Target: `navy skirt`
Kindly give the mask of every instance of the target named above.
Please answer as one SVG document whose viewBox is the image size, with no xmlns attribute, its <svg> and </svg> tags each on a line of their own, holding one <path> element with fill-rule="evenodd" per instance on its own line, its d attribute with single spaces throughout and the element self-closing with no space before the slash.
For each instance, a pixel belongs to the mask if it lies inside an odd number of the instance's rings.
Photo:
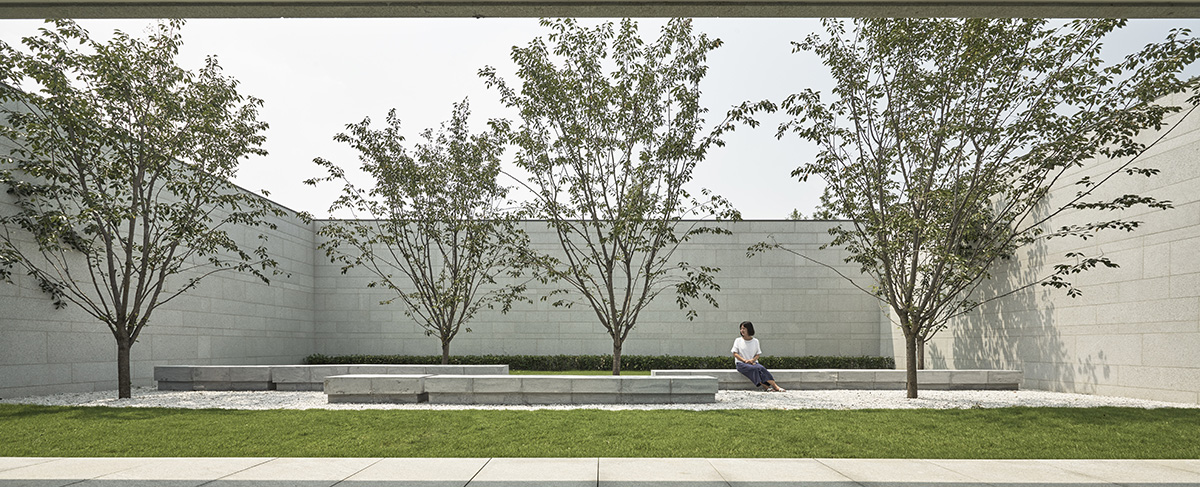
<svg viewBox="0 0 1200 487">
<path fill-rule="evenodd" d="M 739 361 L 735 361 L 738 372 L 745 376 L 757 386 L 760 386 L 768 381 L 774 380 L 773 376 L 765 367 L 760 364 L 749 364 Z"/>
</svg>

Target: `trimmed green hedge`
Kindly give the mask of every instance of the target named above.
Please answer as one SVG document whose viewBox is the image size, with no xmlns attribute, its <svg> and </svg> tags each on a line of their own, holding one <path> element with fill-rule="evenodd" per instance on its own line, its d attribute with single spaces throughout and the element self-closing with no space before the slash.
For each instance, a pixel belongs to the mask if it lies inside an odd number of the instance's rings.
<svg viewBox="0 0 1200 487">
<path fill-rule="evenodd" d="M 612 359 L 610 355 L 470 355 L 466 356 L 450 356 L 449 363 L 456 365 L 475 365 L 506 364 L 514 370 L 554 371 L 573 370 L 612 370 Z M 785 369 L 895 369 L 894 357 L 871 357 L 809 356 L 797 357 L 763 356 L 759 360 L 766 368 Z M 622 370 L 647 371 L 653 369 L 721 369 L 732 368 L 732 358 L 727 356 L 707 357 L 624 355 L 622 359 Z M 332 356 L 313 354 L 304 359 L 306 364 L 441 364 L 441 356 L 363 355 L 350 355 Z"/>
</svg>

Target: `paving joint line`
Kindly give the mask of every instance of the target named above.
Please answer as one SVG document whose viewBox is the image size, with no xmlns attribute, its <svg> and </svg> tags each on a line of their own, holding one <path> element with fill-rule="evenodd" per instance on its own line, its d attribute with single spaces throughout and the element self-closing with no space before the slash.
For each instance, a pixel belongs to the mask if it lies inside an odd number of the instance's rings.
<svg viewBox="0 0 1200 487">
<path fill-rule="evenodd" d="M 329 487 L 336 487 L 343 484 L 345 482 L 350 478 L 381 462 L 385 459 L 381 457 L 375 459 L 375 461 L 364 467 L 358 470 L 332 485 Z"/>
<path fill-rule="evenodd" d="M 87 482 L 93 480 L 98 480 L 102 477 L 118 473 L 133 469 L 138 467 L 137 465 L 133 466 L 111 472 L 106 473 L 86 479 L 81 479 L 81 480 L 64 485 L 63 487 L 67 487 L 78 484 L 83 482 Z M 86 458 L 85 456 L 80 458 Z M 98 458 L 97 456 L 92 458 Z"/>
<path fill-rule="evenodd" d="M 834 467 L 824 462 L 823 459 L 818 459 L 814 458 L 813 460 L 817 461 L 820 464 L 839 474 L 850 482 L 860 487 L 867 487 L 866 485 Z"/>
<path fill-rule="evenodd" d="M 281 457 L 270 457 L 264 461 L 257 464 L 252 465 L 242 469 L 217 478 L 210 480 L 198 485 L 197 487 L 202 487 L 206 486 L 215 482 L 248 470 L 265 464 L 280 458 Z"/>
<path fill-rule="evenodd" d="M 1181 468 L 1176 467 L 1169 464 L 1155 463 L 1157 465 L 1165 467 L 1174 470 L 1191 474 L 1197 474 L 1197 472 L 1192 470 Z M 1155 459 L 1148 459 L 1142 461 L 1152 461 Z M 1158 459 L 1161 460 L 1174 460 L 1172 459 Z"/>
<path fill-rule="evenodd" d="M 705 458 L 705 460 L 710 466 L 718 475 L 725 484 L 726 487 L 732 487 L 732 485 L 728 479 L 724 477 L 724 476 L 721 472 L 716 466 L 711 463 L 712 458 Z"/>
<path fill-rule="evenodd" d="M 33 466 L 40 465 L 56 461 L 62 458 L 48 457 L 39 462 L 27 465 L 5 468 L 0 468 L 0 472 L 3 472 L 20 468 L 32 467 Z"/>
<path fill-rule="evenodd" d="M 1061 471 L 1077 474 L 1094 480 L 1098 483 L 1104 483 L 1124 487 L 1129 487 L 1128 484 L 1111 481 L 1092 474 L 1086 471 L 1061 467 L 1049 462 L 1045 459 L 1037 459 L 1035 461 L 1041 464 L 1051 466 Z"/>
<path fill-rule="evenodd" d="M 958 459 L 920 459 L 921 461 L 925 461 L 932 465 L 950 473 L 971 479 L 976 484 L 991 487 L 1006 487 L 1004 483 L 999 484 L 989 481 L 985 481 L 967 473 L 962 473 L 956 470 L 950 469 L 934 462 L 938 460 L 948 460 L 952 461 Z M 1111 484 L 1113 483 L 1100 479 L 1100 483 Z M 1070 472 L 1065 469 L 1058 468 L 1060 469 L 1058 470 Z M 1065 484 L 1069 486 L 1070 484 Z"/>
<path fill-rule="evenodd" d="M 482 471 L 488 465 L 493 458 L 489 457 L 476 473 L 472 475 L 472 476 L 462 487 L 468 487 Z"/>
</svg>

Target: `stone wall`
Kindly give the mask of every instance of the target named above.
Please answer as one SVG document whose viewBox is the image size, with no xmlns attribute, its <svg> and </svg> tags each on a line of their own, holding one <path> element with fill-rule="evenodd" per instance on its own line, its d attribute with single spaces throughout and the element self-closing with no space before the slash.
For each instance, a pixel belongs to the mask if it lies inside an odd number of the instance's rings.
<svg viewBox="0 0 1200 487">
<path fill-rule="evenodd" d="M 269 233 L 269 247 L 286 275 L 275 276 L 268 287 L 249 275 L 223 271 L 159 310 L 131 353 L 134 385 L 151 385 L 153 365 L 190 364 L 295 364 L 311 353 L 440 355 L 440 343 L 404 314 L 400 304 L 379 305 L 391 296 L 385 290 L 366 288 L 367 278 L 354 269 L 345 275 L 317 249 L 316 223 L 307 225 L 295 217 L 277 220 L 278 230 Z M 880 330 L 880 308 L 870 298 L 828 269 L 778 250 L 748 259 L 746 247 L 771 238 L 852 274 L 856 271 L 841 262 L 841 251 L 817 249 L 827 237 L 828 222 L 754 221 L 722 224 L 735 235 L 702 237 L 682 248 L 678 257 L 695 265 L 719 265 L 719 309 L 695 300 L 698 317 L 690 322 L 676 304 L 673 291 L 664 292 L 644 314 L 625 344 L 624 354 L 727 355 L 741 320 L 755 321 L 767 355 L 878 355 L 890 353 Z M 57 311 L 31 278 L 14 274 L 15 284 L 0 284 L 0 397 L 112 389 L 116 387 L 115 342 L 105 326 L 73 306 Z M 535 304 L 519 303 L 507 314 L 485 309 L 452 344 L 452 354 L 611 354 L 612 341 L 585 305 L 557 309 L 536 298 L 553 288 L 530 283 Z M 537 247 L 551 251 L 557 244 L 543 222 L 523 223 Z M 10 196 L 2 195 L 0 205 L 11 209 Z M 234 235 L 249 242 L 255 235 Z"/>
<path fill-rule="evenodd" d="M 268 231 L 268 245 L 283 270 L 290 274 L 274 276 L 269 287 L 251 275 L 225 270 L 202 281 L 199 286 L 158 309 L 131 351 L 131 369 L 134 385 L 152 385 L 153 366 L 171 364 L 255 364 L 298 363 L 315 349 L 312 303 L 313 235 L 310 225 L 291 217 L 274 220 L 279 230 Z M 116 342 L 108 328 L 74 305 L 57 310 L 33 280 L 14 269 L 14 284 L 0 283 L 0 397 L 116 389 Z M 10 211 L 12 202 L 10 195 L 0 192 L 0 211 Z M 235 229 L 233 237 L 252 242 L 253 236 Z"/>
<path fill-rule="evenodd" d="M 1024 369 L 1024 388 L 1200 403 L 1200 269 L 1200 119 L 1200 113 L 1193 113 L 1133 165 L 1161 169 L 1159 176 L 1116 177 L 1095 199 L 1110 199 L 1126 194 L 1141 194 L 1172 201 L 1175 209 L 1127 211 L 1123 214 L 1067 214 L 1052 222 L 1053 227 L 1118 216 L 1146 222 L 1134 232 L 1109 231 L 1085 241 L 1075 238 L 1053 239 L 1022 250 L 1018 259 L 1001 268 L 982 296 L 993 296 L 1049 274 L 1054 264 L 1066 262 L 1066 252 L 1108 256 L 1121 267 L 1096 269 L 1070 278 L 1084 294 L 1072 299 L 1062 290 L 1038 286 L 991 303 L 960 320 L 936 337 L 928 350 L 931 367 Z M 1070 183 L 1083 174 L 1099 175 L 1121 163 L 1109 161 L 1066 177 Z M 1050 207 L 1061 206 L 1065 198 L 1073 197 L 1077 187 L 1066 185 L 1054 191 Z M 894 347 L 898 364 L 903 364 L 904 343 L 897 330 Z M 1148 143 L 1162 134 L 1151 134 L 1144 140 Z"/>
<path fill-rule="evenodd" d="M 806 221 L 751 221 L 719 224 L 732 231 L 734 235 L 704 235 L 682 246 L 676 260 L 722 268 L 715 277 L 722 290 L 716 294 L 718 309 L 699 299 L 691 303 L 699 316 L 689 322 L 676 303 L 674 290 L 664 291 L 642 315 L 623 346 L 623 354 L 727 356 L 741 321 L 754 321 L 766 354 L 789 356 L 818 355 L 881 355 L 880 309 L 871 298 L 828 269 L 779 250 L 748 258 L 747 247 L 773 237 L 780 243 L 837 267 L 845 274 L 857 276 L 857 269 L 842 262 L 842 251 L 817 249 L 830 238 L 825 230 L 834 223 Z M 367 289 L 367 275 L 354 269 L 343 275 L 338 264 L 319 263 L 316 272 L 316 312 L 318 352 L 328 354 L 380 354 L 441 355 L 440 342 L 404 314 L 401 302 L 380 306 L 379 302 L 395 296 L 382 289 Z M 583 301 L 570 308 L 554 307 L 538 299 L 556 287 L 529 282 L 532 303 L 518 303 L 506 314 L 484 308 L 469 326 L 473 332 L 459 334 L 451 344 L 451 354 L 611 354 L 612 340 Z M 535 247 L 552 253 L 559 244 L 544 222 L 531 221 L 522 223 Z M 573 293 L 567 296 L 581 302 L 581 296 Z"/>
</svg>

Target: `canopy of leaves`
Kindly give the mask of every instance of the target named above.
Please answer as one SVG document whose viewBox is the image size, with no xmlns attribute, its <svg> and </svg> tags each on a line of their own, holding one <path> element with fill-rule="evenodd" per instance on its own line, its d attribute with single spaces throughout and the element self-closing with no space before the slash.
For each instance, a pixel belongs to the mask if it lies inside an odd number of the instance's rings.
<svg viewBox="0 0 1200 487">
<path fill-rule="evenodd" d="M 684 189 L 709 147 L 721 141 L 706 133 L 699 84 L 707 72 L 706 55 L 722 42 L 692 33 L 690 20 L 668 20 L 657 40 L 649 44 L 639 36 L 637 24 L 629 19 L 588 28 L 570 19 L 541 21 L 552 33 L 511 51 L 522 85 L 512 87 L 489 66 L 479 72 L 489 86 L 499 90 L 503 103 L 520 111 L 521 121 L 512 138 L 518 148 L 516 163 L 529 174 L 527 187 L 537 196 L 529 209 L 558 233 L 562 259 L 546 257 L 548 278 L 566 282 L 585 299 L 614 340 L 615 352 L 636 323 L 640 312 L 664 290 L 674 288 L 681 309 L 688 308 L 690 299 L 701 297 L 716 306 L 712 292 L 720 289 L 714 279 L 717 268 L 677 261 L 675 251 L 696 234 L 728 232 L 684 217 L 734 219 L 739 215 L 723 198 L 705 192 L 699 201 Z M 559 300 L 556 305 L 571 305 L 571 301 Z"/>
<path fill-rule="evenodd" d="M 214 57 L 196 72 L 176 65 L 183 21 L 160 22 L 143 40 L 118 31 L 109 42 L 96 42 L 77 24 L 61 19 L 35 37 L 24 38 L 25 51 L 0 42 L 0 99 L 3 103 L 0 139 L 8 152 L 0 160 L 0 179 L 16 204 L 16 212 L 0 215 L 0 267 L 20 267 L 50 292 L 59 307 L 72 302 L 109 326 L 120 340 L 135 340 L 155 309 L 196 285 L 204 277 L 225 268 L 252 272 L 264 281 L 275 264 L 262 244 L 246 251 L 228 231 L 232 227 L 270 225 L 264 219 L 280 209 L 229 184 L 242 158 L 265 154 L 261 147 L 266 124 L 256 119 L 260 100 L 237 93 L 237 81 L 224 75 Z"/>
<path fill-rule="evenodd" d="M 455 105 L 452 117 L 437 133 L 428 129 L 421 133 L 425 142 L 407 150 L 395 109 L 389 111 L 384 129 L 372 128 L 370 118 L 346 126 L 347 131 L 334 137 L 358 150 L 361 169 L 375 179 L 371 189 L 356 188 L 335 163 L 319 158 L 314 161 L 328 171 L 328 177 L 305 181 L 309 184 L 338 180 L 344 184 L 342 192 L 329 209 L 332 214 L 346 210 L 362 220 L 331 220 L 319 231 L 327 240 L 321 246 L 332 260 L 344 262 L 343 273 L 356 266 L 372 274 L 371 287 L 384 286 L 396 292 L 396 297 L 406 304 L 406 313 L 447 345 L 481 308 L 499 306 L 506 312 L 515 300 L 523 300 L 525 285 L 516 281 L 528 266 L 528 238 L 518 225 L 519 214 L 506 208 L 508 188 L 498 183 L 500 159 L 504 151 L 504 121 L 493 121 L 488 131 L 471 135 L 468 124 L 470 109 L 466 101 Z M 501 285 L 497 277 L 510 278 Z"/>
<path fill-rule="evenodd" d="M 831 102 L 809 89 L 789 97 L 779 106 L 794 118 L 779 127 L 779 137 L 792 133 L 819 145 L 819 155 L 792 173 L 801 180 L 816 176 L 827 183 L 818 218 L 851 220 L 833 231 L 833 244 L 849 250 L 849 259 L 879 283 L 875 292 L 896 311 L 907 333 L 931 334 L 951 317 L 977 305 L 969 297 L 998 259 L 1009 257 L 1016 248 L 1046 238 L 1074 236 L 1086 239 L 1105 229 L 1133 230 L 1141 223 L 1098 212 L 1098 222 L 1052 228 L 1047 225 L 1053 217 L 1072 210 L 1119 210 L 1136 206 L 1170 208 L 1170 202 L 1135 194 L 1104 201 L 1092 195 L 1099 184 L 1118 176 L 1152 176 L 1157 170 L 1133 166 L 1149 144 L 1136 136 L 1148 129 L 1161 130 L 1165 116 L 1182 108 L 1155 103 L 1164 96 L 1194 91 L 1197 81 L 1180 79 L 1177 74 L 1196 59 L 1200 46 L 1185 30 L 1170 31 L 1162 43 L 1150 45 L 1119 62 L 1107 63 L 1100 56 L 1102 37 L 1125 23 L 1118 20 L 1049 21 L 1037 19 L 863 19 L 848 29 L 842 21 L 824 20 L 828 36 L 811 35 L 794 47 L 820 55 L 836 81 Z M 1051 188 L 1068 186 L 1079 167 L 1112 159 L 1121 161 L 1117 169 L 1073 181 L 1078 192 L 1062 204 L 1049 209 L 1047 195 Z M 1063 276 L 1101 265 L 1116 266 L 1104 257 L 1066 256 L 1073 260 L 1039 282 L 1079 293 Z M 747 107 L 742 116 L 764 107 Z"/>
</svg>

